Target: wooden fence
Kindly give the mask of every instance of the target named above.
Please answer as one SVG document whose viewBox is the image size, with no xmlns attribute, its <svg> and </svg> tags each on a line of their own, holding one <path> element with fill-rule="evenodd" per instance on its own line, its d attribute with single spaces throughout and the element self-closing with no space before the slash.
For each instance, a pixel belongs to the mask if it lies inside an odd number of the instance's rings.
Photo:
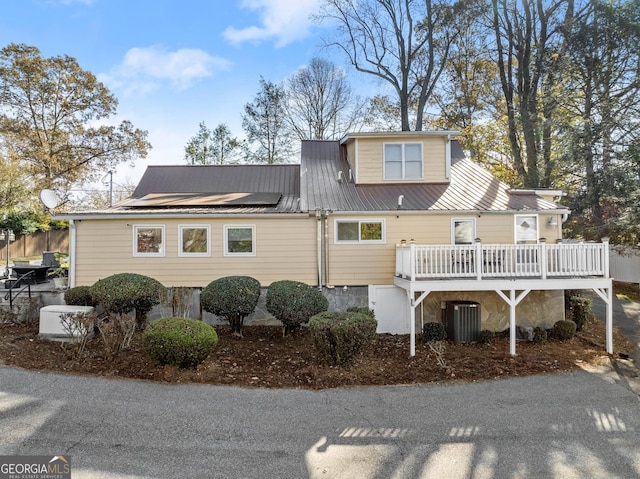
<svg viewBox="0 0 640 479">
<path fill-rule="evenodd" d="M 62 252 L 69 253 L 69 229 L 64 230 L 52 230 L 44 232 L 39 231 L 29 235 L 20 236 L 16 235 L 15 241 L 11 241 L 10 246 L 10 259 L 13 259 L 22 257 L 41 256 L 44 251 Z M 0 260 L 6 261 L 7 255 L 7 246 L 5 240 L 0 240 Z"/>
</svg>

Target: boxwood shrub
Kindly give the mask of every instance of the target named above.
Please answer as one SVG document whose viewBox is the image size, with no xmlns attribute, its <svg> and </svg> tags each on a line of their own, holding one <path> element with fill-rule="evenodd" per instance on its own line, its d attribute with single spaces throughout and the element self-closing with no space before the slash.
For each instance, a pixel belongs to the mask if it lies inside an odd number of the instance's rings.
<svg viewBox="0 0 640 479">
<path fill-rule="evenodd" d="M 213 327 L 201 321 L 187 318 L 162 318 L 150 323 L 142 334 L 143 346 L 150 357 L 162 365 L 173 365 L 183 368 L 195 367 L 208 357 L 216 348 L 218 341 L 218 336 Z"/>
<path fill-rule="evenodd" d="M 553 337 L 562 341 L 571 339 L 575 336 L 577 326 L 575 322 L 568 320 L 560 320 L 555 323 L 552 330 Z"/>
<path fill-rule="evenodd" d="M 258 280 L 248 276 L 230 276 L 215 280 L 210 283 L 202 290 L 200 298 L 201 304 L 203 309 L 229 322 L 233 332 L 241 336 L 244 318 L 252 313 L 255 309 L 259 299 L 261 286 Z"/>
<path fill-rule="evenodd" d="M 90 287 L 88 286 L 78 286 L 65 290 L 64 295 L 64 300 L 67 305 L 84 306 L 95 306 L 95 303 L 91 294 Z"/>
<path fill-rule="evenodd" d="M 376 334 L 377 322 L 371 315 L 354 312 L 322 312 L 311 317 L 309 321 L 309 330 L 312 335 L 316 351 L 321 358 L 331 365 L 345 367 L 352 363 L 354 359 L 371 341 Z"/>
<path fill-rule="evenodd" d="M 432 342 L 442 341 L 446 339 L 446 329 L 444 323 L 434 322 L 426 322 L 423 326 L 423 335 L 422 337 L 424 344 Z"/>
<path fill-rule="evenodd" d="M 266 296 L 266 305 L 268 312 L 283 323 L 285 336 L 295 329 L 308 322 L 311 317 L 328 309 L 328 301 L 318 289 L 301 282 L 286 280 L 273 282 L 269 287 Z"/>
<path fill-rule="evenodd" d="M 136 309 L 136 322 L 141 329 L 145 328 L 147 315 L 151 309 L 166 298 L 166 290 L 162 284 L 156 280 L 147 276 L 133 273 L 118 273 L 98 281 L 90 287 L 90 293 L 95 303 L 101 305 L 107 313 L 117 313 L 124 314 Z"/>
</svg>

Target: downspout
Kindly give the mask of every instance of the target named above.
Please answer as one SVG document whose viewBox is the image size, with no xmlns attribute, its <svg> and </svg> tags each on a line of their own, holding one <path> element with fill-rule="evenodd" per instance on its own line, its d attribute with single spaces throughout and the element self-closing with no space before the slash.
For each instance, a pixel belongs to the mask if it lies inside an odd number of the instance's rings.
<svg viewBox="0 0 640 479">
<path fill-rule="evenodd" d="M 317 221 L 317 265 L 318 285 L 318 289 L 322 289 L 322 258 L 323 254 L 322 233 L 322 227 L 321 214 L 320 210 L 316 210 L 315 214 Z"/>
<path fill-rule="evenodd" d="M 69 266 L 69 276 L 68 285 L 70 288 L 75 287 L 76 265 L 76 226 L 75 222 L 72 218 L 69 222 L 70 237 Z"/>
<path fill-rule="evenodd" d="M 325 211 L 324 216 L 324 267 L 325 283 L 326 287 L 331 288 L 331 284 L 329 280 L 329 242 L 328 225 L 328 221 L 329 211 Z"/>
</svg>

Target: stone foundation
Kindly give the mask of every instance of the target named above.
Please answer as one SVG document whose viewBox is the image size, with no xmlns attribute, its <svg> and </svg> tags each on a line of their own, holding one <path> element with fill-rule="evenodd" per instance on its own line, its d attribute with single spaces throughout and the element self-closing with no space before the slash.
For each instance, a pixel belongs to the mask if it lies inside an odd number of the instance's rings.
<svg viewBox="0 0 640 479">
<path fill-rule="evenodd" d="M 510 307 L 497 293 L 490 291 L 484 292 L 431 292 L 416 310 L 416 330 L 421 331 L 421 324 L 425 322 L 444 322 L 444 302 L 449 301 L 474 301 L 481 304 L 481 330 L 503 331 L 509 328 Z M 542 327 L 549 329 L 558 321 L 564 319 L 564 291 L 531 291 L 516 308 L 516 325 L 521 326 Z"/>
</svg>

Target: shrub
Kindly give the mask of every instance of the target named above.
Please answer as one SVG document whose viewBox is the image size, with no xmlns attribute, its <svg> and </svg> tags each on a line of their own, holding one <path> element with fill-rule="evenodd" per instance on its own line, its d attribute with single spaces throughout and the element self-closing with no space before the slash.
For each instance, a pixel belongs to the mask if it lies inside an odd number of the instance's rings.
<svg viewBox="0 0 640 479">
<path fill-rule="evenodd" d="M 350 307 L 345 311 L 350 312 L 359 313 L 367 315 L 375 319 L 375 315 L 374 311 L 368 308 L 364 307 Z"/>
<path fill-rule="evenodd" d="M 67 289 L 64 293 L 64 300 L 67 305 L 86 306 L 95 306 L 95 303 L 91 295 L 90 288 L 89 286 L 78 286 L 71 288 Z"/>
<path fill-rule="evenodd" d="M 488 344 L 492 343 L 495 338 L 495 333 L 494 331 L 486 330 L 482 330 L 479 335 L 478 341 L 482 344 Z"/>
<path fill-rule="evenodd" d="M 98 324 L 98 328 L 101 335 L 107 356 L 111 357 L 120 351 L 129 348 L 136 329 L 136 319 L 126 314 L 111 313 Z"/>
<path fill-rule="evenodd" d="M 76 358 L 80 356 L 84 351 L 87 343 L 93 337 L 94 327 L 97 317 L 94 312 L 87 313 L 79 312 L 74 313 L 65 313 L 60 315 L 60 324 L 63 330 L 69 338 L 69 343 L 61 343 L 64 348 L 71 348 Z"/>
<path fill-rule="evenodd" d="M 547 330 L 539 326 L 534 328 L 533 333 L 533 342 L 537 344 L 542 344 L 546 343 L 548 339 L 548 335 Z"/>
<path fill-rule="evenodd" d="M 295 329 L 308 322 L 311 317 L 328 309 L 328 301 L 318 289 L 307 284 L 295 281 L 284 280 L 272 283 L 267 290 L 266 301 L 267 310 L 277 319 L 283 323 L 284 328 L 283 332 L 285 336 Z"/>
<path fill-rule="evenodd" d="M 567 317 L 576 323 L 576 331 L 581 331 L 591 314 L 592 301 L 588 298 L 577 295 L 569 296 L 568 303 L 568 312 Z"/>
<path fill-rule="evenodd" d="M 309 320 L 309 329 L 312 335 L 316 351 L 323 360 L 332 365 L 344 367 L 349 365 L 354 359 L 371 341 L 376 334 L 377 322 L 371 315 L 355 312 L 324 312 L 312 316 Z"/>
<path fill-rule="evenodd" d="M 162 284 L 154 279 L 143 275 L 132 273 L 118 273 L 98 281 L 90 287 L 90 293 L 95 303 L 100 305 L 109 313 L 128 313 L 135 308 L 136 314 L 136 322 L 142 330 L 145 325 L 148 312 L 156 305 L 160 303 L 166 295 L 166 290 Z"/>
<path fill-rule="evenodd" d="M 256 279 L 246 276 L 230 276 L 215 280 L 208 284 L 202 291 L 200 298 L 201 304 L 204 310 L 216 315 L 229 322 L 234 333 L 242 336 L 242 329 L 244 318 L 252 313 L 256 309 L 260 294 L 260 284 Z"/>
<path fill-rule="evenodd" d="M 442 341 L 446 339 L 446 332 L 445 325 L 441 323 L 435 322 L 428 322 L 423 325 L 423 332 L 422 339 L 424 343 L 428 343 L 433 342 Z"/>
<path fill-rule="evenodd" d="M 568 340 L 573 338 L 576 332 L 576 323 L 572 321 L 568 320 L 560 320 L 554 324 L 553 329 L 553 336 L 560 340 Z"/>
<path fill-rule="evenodd" d="M 162 318 L 150 323 L 142 335 L 143 347 L 150 357 L 162 365 L 173 365 L 183 368 L 195 367 L 214 351 L 218 342 L 218 337 L 213 327 L 201 321 L 187 318 Z"/>
</svg>

